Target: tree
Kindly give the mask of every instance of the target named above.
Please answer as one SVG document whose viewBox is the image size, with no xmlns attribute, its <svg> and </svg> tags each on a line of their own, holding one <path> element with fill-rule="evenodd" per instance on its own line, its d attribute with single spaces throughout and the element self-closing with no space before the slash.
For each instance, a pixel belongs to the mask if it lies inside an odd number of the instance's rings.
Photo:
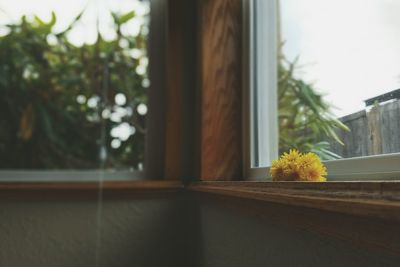
<svg viewBox="0 0 400 267">
<path fill-rule="evenodd" d="M 145 115 L 139 114 L 137 106 L 147 103 L 146 83 L 148 83 L 145 67 L 142 63 L 146 60 L 146 33 L 142 30 L 138 36 L 124 36 L 120 30 L 122 25 L 135 17 L 134 11 L 123 14 L 112 14 L 117 37 L 111 41 L 107 41 L 99 34 L 95 44 L 86 44 L 81 47 L 74 46 L 68 39 L 66 34 L 74 28 L 75 23 L 80 20 L 82 12 L 65 31 L 53 34 L 52 29 L 56 22 L 56 16 L 53 12 L 51 21 L 47 23 L 36 17 L 30 22 L 24 15 L 19 23 L 7 26 L 9 30 L 8 34 L 0 38 L 0 168 L 47 169 L 72 168 L 97 168 L 101 165 L 112 168 L 137 167 L 144 161 Z M 111 132 L 117 127 L 125 127 L 130 133 L 121 140 Z M 118 94 L 126 98 L 126 103 L 115 103 L 114 98 Z M 119 146 L 110 147 L 113 139 Z M 133 51 L 140 52 L 133 56 Z M 137 72 L 138 67 L 143 68 Z"/>
</svg>

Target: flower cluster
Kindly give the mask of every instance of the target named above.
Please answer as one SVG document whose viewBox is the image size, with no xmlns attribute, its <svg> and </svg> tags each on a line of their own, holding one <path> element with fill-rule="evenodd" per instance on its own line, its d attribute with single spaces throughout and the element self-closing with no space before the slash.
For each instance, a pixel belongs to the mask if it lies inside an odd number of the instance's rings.
<svg viewBox="0 0 400 267">
<path fill-rule="evenodd" d="M 321 182 L 326 181 L 327 172 L 326 168 L 322 163 L 320 159 L 317 155 L 313 153 L 309 153 L 303 154 L 295 150 L 290 150 L 289 153 L 285 153 L 281 156 L 279 160 L 274 160 L 270 169 L 270 173 L 274 181 L 304 181 Z"/>
</svg>

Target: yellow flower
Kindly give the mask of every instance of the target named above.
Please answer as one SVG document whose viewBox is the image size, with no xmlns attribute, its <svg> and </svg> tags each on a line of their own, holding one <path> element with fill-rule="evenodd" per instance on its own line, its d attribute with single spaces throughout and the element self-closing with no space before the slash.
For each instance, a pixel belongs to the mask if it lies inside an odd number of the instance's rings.
<svg viewBox="0 0 400 267">
<path fill-rule="evenodd" d="M 310 181 L 319 182 L 326 181 L 327 172 L 325 167 L 322 163 L 320 159 L 316 154 L 312 153 L 303 154 L 296 150 L 290 150 L 289 153 L 285 153 L 281 156 L 279 160 L 274 160 L 270 169 L 270 173 L 274 181 Z"/>
<path fill-rule="evenodd" d="M 299 171 L 298 157 L 297 159 L 287 160 L 283 160 L 285 166 L 284 171 L 284 177 L 285 181 L 294 181 L 298 180 L 298 176 L 299 174 L 298 169 Z"/>
<path fill-rule="evenodd" d="M 304 155 L 299 159 L 299 180 L 304 181 L 326 181 L 325 175 L 326 176 L 327 175 L 327 171 L 325 166 L 322 163 L 320 159 L 316 154 L 312 153 L 308 153 Z"/>
<path fill-rule="evenodd" d="M 273 160 L 272 165 L 270 171 L 271 176 L 272 176 L 274 181 L 281 181 L 285 180 L 285 176 L 284 172 L 286 165 L 282 160 Z"/>
<path fill-rule="evenodd" d="M 299 161 L 297 160 L 301 157 L 301 153 L 298 151 L 294 149 L 292 149 L 288 152 L 290 153 L 286 153 L 286 152 L 281 156 L 281 160 L 285 160 L 289 162 L 294 162 Z"/>
</svg>

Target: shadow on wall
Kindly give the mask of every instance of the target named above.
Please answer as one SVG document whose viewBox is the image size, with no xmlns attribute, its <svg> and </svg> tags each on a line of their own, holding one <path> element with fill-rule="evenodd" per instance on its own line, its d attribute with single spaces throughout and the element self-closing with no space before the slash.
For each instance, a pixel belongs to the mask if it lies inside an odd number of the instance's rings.
<svg viewBox="0 0 400 267">
<path fill-rule="evenodd" d="M 280 217 L 290 218 L 287 213 L 295 214 L 309 218 L 310 210 L 298 208 L 291 209 L 285 206 L 262 203 L 258 208 L 255 202 L 243 206 L 243 202 L 227 198 L 211 197 L 200 197 L 198 202 L 199 206 L 199 215 L 201 219 L 201 226 L 202 240 L 198 249 L 201 256 L 202 266 L 213 267 L 267 267 L 301 266 L 348 267 L 361 266 L 365 267 L 390 266 L 397 267 L 400 259 L 390 255 L 361 248 L 340 240 L 331 238 L 325 235 L 321 235 L 294 227 L 288 226 L 297 223 L 285 221 L 282 223 Z M 334 217 L 338 220 L 348 221 L 345 215 L 322 213 L 318 214 L 328 221 Z"/>
<path fill-rule="evenodd" d="M 24 199 L 1 201 L 0 206 L 0 227 L 1 231 L 0 246 L 0 266 L 29 267 L 82 267 L 95 266 L 96 257 L 97 223 L 96 218 L 97 204 L 95 199 L 78 200 L 69 198 L 59 199 Z M 100 224 L 101 230 L 101 238 L 99 266 L 104 267 L 129 267 L 134 266 L 147 267 L 170 266 L 191 266 L 188 262 L 193 243 L 188 232 L 187 207 L 180 194 L 170 196 L 150 198 L 146 197 L 123 199 L 105 199 L 103 206 L 102 220 Z M 186 235 L 179 235 L 182 231 Z"/>
</svg>

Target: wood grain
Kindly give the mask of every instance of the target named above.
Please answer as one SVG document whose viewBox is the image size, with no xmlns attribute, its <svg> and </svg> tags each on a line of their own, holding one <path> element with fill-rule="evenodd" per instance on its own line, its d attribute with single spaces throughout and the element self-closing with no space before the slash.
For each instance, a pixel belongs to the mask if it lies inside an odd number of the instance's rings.
<svg viewBox="0 0 400 267">
<path fill-rule="evenodd" d="M 368 124 L 367 120 L 366 111 L 361 111 L 344 117 L 340 119 L 351 131 L 337 130 L 338 135 L 339 137 L 345 145 L 344 146 L 340 144 L 335 141 L 329 140 L 330 144 L 331 142 L 332 151 L 345 158 L 350 157 L 366 156 L 369 155 L 368 147 L 369 141 L 369 136 L 365 133 L 368 129 Z"/>
<path fill-rule="evenodd" d="M 341 118 L 339 119 L 350 128 L 350 132 L 339 130 L 336 131 L 339 137 L 345 145 L 343 146 L 336 142 L 326 139 L 330 143 L 333 152 L 345 158 L 372 155 L 393 153 L 400 152 L 400 135 L 398 134 L 400 130 L 400 100 L 385 103 L 372 107 L 370 111 L 360 111 Z"/>
<path fill-rule="evenodd" d="M 8 183 L 2 182 L 0 185 L 0 200 L 15 199 L 19 200 L 34 199 L 56 199 L 60 198 L 77 199 L 96 199 L 100 188 L 100 184 L 96 182 L 58 182 L 14 183 Z M 173 194 L 176 194 L 182 191 L 183 187 L 181 181 L 163 181 L 147 180 L 149 181 L 115 182 L 105 182 L 102 184 L 103 194 L 106 197 L 120 198 L 143 197 L 155 197 Z"/>
<path fill-rule="evenodd" d="M 195 191 L 235 197 L 245 199 L 250 199 L 293 206 L 304 207 L 368 217 L 400 222 L 400 182 L 338 182 L 316 183 L 292 182 L 201 182 L 188 186 L 190 190 Z"/>
<path fill-rule="evenodd" d="M 21 190 L 87 190 L 97 190 L 99 187 L 99 183 L 95 182 L 70 182 L 72 183 L 64 182 L 39 182 L 29 183 L 25 182 L 21 183 L 6 182 L 2 182 L 0 185 L 0 191 Z M 144 180 L 142 181 L 120 181 L 116 182 L 105 181 L 102 185 L 105 190 L 118 190 L 122 189 L 133 190 L 156 190 L 173 189 L 182 188 L 182 184 L 178 181 L 168 181 Z"/>
<path fill-rule="evenodd" d="M 380 112 L 380 129 L 382 137 L 381 139 L 382 143 L 382 153 L 391 153 L 400 152 L 400 137 L 399 133 L 400 129 L 400 102 L 398 99 L 397 101 L 388 103 L 381 106 L 379 110 Z"/>
<path fill-rule="evenodd" d="M 324 238 L 329 237 L 348 242 L 356 246 L 365 248 L 371 251 L 377 250 L 394 255 L 400 256 L 400 239 L 399 222 L 390 220 L 386 220 L 375 218 L 366 218 L 366 217 L 309 208 L 255 200 L 253 199 L 243 199 L 235 197 L 211 194 L 198 193 L 197 198 L 200 205 L 211 205 L 213 209 L 217 208 L 225 210 L 230 209 L 244 217 L 252 217 L 270 222 L 281 224 L 319 234 Z"/>
<path fill-rule="evenodd" d="M 242 80 L 241 74 L 242 60 L 242 13 L 241 0 L 204 0 L 199 3 L 199 47 L 201 102 L 201 108 L 200 164 L 200 180 L 234 180 L 240 178 L 242 174 L 241 165 L 242 158 L 241 137 L 241 102 Z"/>
<path fill-rule="evenodd" d="M 373 155 L 382 154 L 382 140 L 380 126 L 379 106 L 374 106 L 370 111 L 366 113 L 367 118 L 369 135 L 368 138 L 368 151 L 370 155 Z"/>
</svg>

